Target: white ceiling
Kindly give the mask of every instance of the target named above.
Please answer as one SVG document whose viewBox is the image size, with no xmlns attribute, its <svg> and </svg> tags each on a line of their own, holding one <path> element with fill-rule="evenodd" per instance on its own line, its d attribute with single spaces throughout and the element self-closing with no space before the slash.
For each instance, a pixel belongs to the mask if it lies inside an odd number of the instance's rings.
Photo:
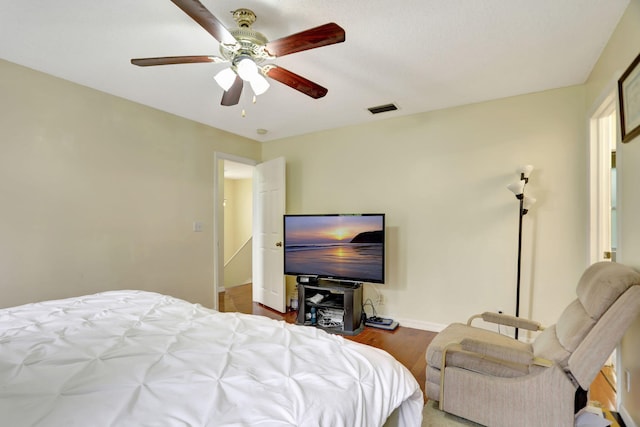
<svg viewBox="0 0 640 427">
<path fill-rule="evenodd" d="M 590 72 L 630 0 L 264 0 L 201 0 L 204 5 L 230 29 L 236 26 L 229 12 L 242 6 L 253 10 L 258 18 L 253 27 L 271 40 L 334 21 L 346 30 L 346 42 L 280 57 L 273 62 L 328 88 L 328 94 L 317 101 L 275 81 L 255 105 L 251 103 L 250 90 L 245 89 L 238 107 L 220 107 L 222 92 L 212 77 L 227 64 L 187 64 L 143 68 L 130 65 L 130 58 L 142 57 L 219 54 L 217 41 L 169 0 L 7 0 L 0 2 L 0 58 L 261 142 L 305 133 L 583 83 Z M 372 116 L 366 108 L 394 102 L 400 110 Z M 256 129 L 268 130 L 261 136 Z"/>
</svg>

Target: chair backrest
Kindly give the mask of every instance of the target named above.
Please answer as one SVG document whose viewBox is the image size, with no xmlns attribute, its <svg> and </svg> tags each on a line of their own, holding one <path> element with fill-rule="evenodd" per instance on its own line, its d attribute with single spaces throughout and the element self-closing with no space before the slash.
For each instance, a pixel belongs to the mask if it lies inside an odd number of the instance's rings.
<svg viewBox="0 0 640 427">
<path fill-rule="evenodd" d="M 602 316 L 621 295 L 631 286 L 640 284 L 640 274 L 629 267 L 621 264 L 606 262 L 598 262 L 587 268 L 580 279 L 576 290 L 578 298 L 567 307 L 560 317 L 556 324 L 557 335 L 564 348 L 573 353 L 595 324 L 600 320 Z"/>
<path fill-rule="evenodd" d="M 569 370 L 583 388 L 587 389 L 619 341 L 630 324 L 640 312 L 640 273 L 625 265 L 608 262 L 598 262 L 587 268 L 581 277 L 576 290 L 578 298 L 568 305 L 554 326 L 544 331 L 533 344 L 535 354 L 554 360 L 564 368 Z"/>
</svg>

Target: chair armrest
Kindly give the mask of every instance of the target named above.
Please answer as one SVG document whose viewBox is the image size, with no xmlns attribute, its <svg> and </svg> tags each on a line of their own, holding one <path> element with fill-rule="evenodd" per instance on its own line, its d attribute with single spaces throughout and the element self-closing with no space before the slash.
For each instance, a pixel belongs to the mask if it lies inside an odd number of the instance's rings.
<svg viewBox="0 0 640 427">
<path fill-rule="evenodd" d="M 524 365 L 530 365 L 534 357 L 532 353 L 518 349 L 494 344 L 467 338 L 462 340 L 460 344 L 462 350 L 478 354 L 479 355 L 489 357 L 495 360 Z"/>
<path fill-rule="evenodd" d="M 500 313 L 484 312 L 484 313 L 473 316 L 466 322 L 470 327 L 473 320 L 480 318 L 487 322 L 523 329 L 534 331 L 540 331 L 545 329 L 539 322 Z"/>
<path fill-rule="evenodd" d="M 536 365 L 548 367 L 553 366 L 553 361 L 535 356 L 530 352 L 518 349 L 489 343 L 482 341 L 467 338 L 462 340 L 460 344 L 461 350 L 470 352 L 493 359 L 494 361 L 501 362 L 514 363 L 524 365 Z"/>
</svg>

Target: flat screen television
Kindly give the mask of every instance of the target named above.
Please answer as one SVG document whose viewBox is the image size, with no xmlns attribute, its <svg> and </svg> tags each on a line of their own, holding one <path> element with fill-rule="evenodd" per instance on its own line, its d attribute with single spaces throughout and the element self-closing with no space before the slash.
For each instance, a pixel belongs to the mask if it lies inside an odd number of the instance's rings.
<svg viewBox="0 0 640 427">
<path fill-rule="evenodd" d="M 300 276 L 316 276 L 321 278 L 355 282 L 384 283 L 385 277 L 385 214 L 336 214 L 310 215 L 284 215 L 284 274 Z"/>
</svg>

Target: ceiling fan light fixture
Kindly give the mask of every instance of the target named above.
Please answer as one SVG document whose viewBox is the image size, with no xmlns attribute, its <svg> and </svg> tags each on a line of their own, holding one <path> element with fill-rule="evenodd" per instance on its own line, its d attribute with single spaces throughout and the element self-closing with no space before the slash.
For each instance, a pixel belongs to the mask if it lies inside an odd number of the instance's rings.
<svg viewBox="0 0 640 427">
<path fill-rule="evenodd" d="M 236 77 L 236 73 L 230 68 L 226 68 L 215 74 L 214 78 L 218 84 L 224 91 L 228 91 L 234 83 Z"/>
<path fill-rule="evenodd" d="M 249 81 L 251 87 L 255 95 L 260 95 L 264 93 L 269 89 L 270 85 L 266 78 L 259 74 L 255 74 Z"/>
<path fill-rule="evenodd" d="M 258 75 L 258 68 L 256 64 L 253 60 L 248 57 L 244 57 L 237 61 L 236 66 L 238 75 L 245 81 L 252 81 L 253 78 Z"/>
<path fill-rule="evenodd" d="M 222 62 L 231 63 L 231 67 L 217 73 L 214 78 L 224 92 L 220 105 L 227 106 L 237 105 L 241 97 L 245 81 L 249 82 L 255 95 L 263 94 L 270 86 L 265 77 L 275 80 L 316 100 L 326 95 L 327 89 L 314 82 L 281 67 L 271 64 L 261 65 L 266 61 L 290 54 L 343 42 L 345 41 L 345 30 L 335 23 L 329 23 L 270 41 L 261 33 L 251 28 L 256 19 L 255 13 L 248 9 L 238 9 L 232 12 L 237 28 L 229 30 L 198 0 L 171 0 L 182 10 L 220 43 L 219 49 L 222 56 L 179 56 L 148 58 L 136 58 L 131 60 L 132 64 L 141 67 L 176 64 Z"/>
</svg>

